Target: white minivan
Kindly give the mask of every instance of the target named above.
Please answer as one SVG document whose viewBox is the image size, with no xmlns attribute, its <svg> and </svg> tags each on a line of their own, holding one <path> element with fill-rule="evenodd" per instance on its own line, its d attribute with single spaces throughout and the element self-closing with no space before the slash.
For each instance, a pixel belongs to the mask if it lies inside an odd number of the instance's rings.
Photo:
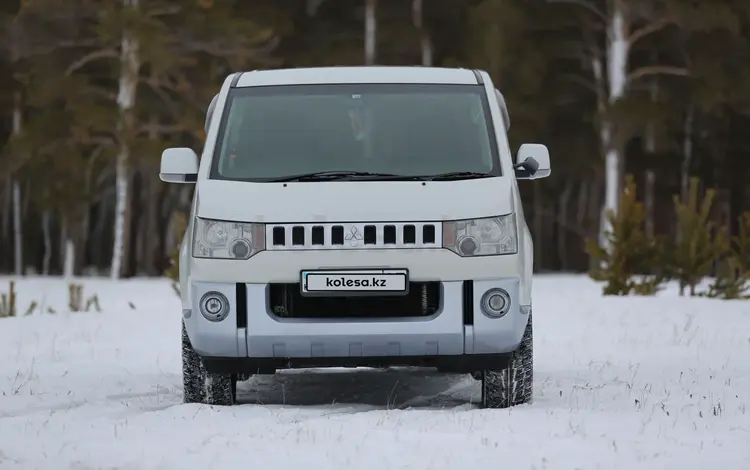
<svg viewBox="0 0 750 470">
<path fill-rule="evenodd" d="M 531 401 L 533 376 L 532 307 L 531 299 L 533 244 L 521 204 L 517 180 L 547 177 L 550 173 L 549 151 L 543 144 L 522 144 L 514 160 L 508 141 L 509 115 L 503 98 L 485 71 L 454 68 L 410 67 L 325 67 L 242 72 L 230 75 L 210 105 L 205 124 L 207 136 L 200 158 L 190 148 L 169 148 L 162 155 L 160 177 L 164 182 L 196 184 L 189 225 L 180 249 L 179 270 L 182 301 L 182 346 L 185 401 L 229 406 L 236 401 L 236 381 L 289 368 L 418 366 L 471 375 L 481 382 L 482 406 L 499 409 Z"/>
</svg>

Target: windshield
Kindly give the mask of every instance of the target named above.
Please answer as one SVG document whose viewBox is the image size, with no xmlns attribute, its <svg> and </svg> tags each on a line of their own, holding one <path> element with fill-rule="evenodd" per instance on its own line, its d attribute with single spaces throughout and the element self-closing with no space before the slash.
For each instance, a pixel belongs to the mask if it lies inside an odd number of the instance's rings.
<svg viewBox="0 0 750 470">
<path fill-rule="evenodd" d="M 223 113 L 219 143 L 212 163 L 211 178 L 247 181 L 271 181 L 293 175 L 323 172 L 362 172 L 406 176 L 432 175 L 456 172 L 470 172 L 499 176 L 501 172 L 484 89 L 480 85 L 328 84 L 321 85 L 250 87 L 231 90 L 227 110 Z"/>
</svg>

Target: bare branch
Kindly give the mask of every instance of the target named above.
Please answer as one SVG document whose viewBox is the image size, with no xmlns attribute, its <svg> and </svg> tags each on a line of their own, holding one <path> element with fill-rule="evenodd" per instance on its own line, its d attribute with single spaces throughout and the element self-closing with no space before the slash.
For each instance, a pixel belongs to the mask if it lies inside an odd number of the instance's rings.
<svg viewBox="0 0 750 470">
<path fill-rule="evenodd" d="M 118 58 L 119 56 L 116 50 L 112 49 L 104 49 L 100 50 L 94 51 L 85 55 L 81 58 L 74 62 L 66 69 L 65 74 L 67 76 L 69 76 L 76 72 L 79 69 L 92 61 L 104 58 Z"/>
<path fill-rule="evenodd" d="M 99 145 L 92 150 L 85 171 L 86 191 L 88 194 L 91 190 L 91 183 L 93 176 L 94 166 L 98 159 L 105 149 L 105 145 Z"/>
<path fill-rule="evenodd" d="M 251 47 L 231 41 L 224 42 L 220 41 L 207 42 L 187 40 L 181 40 L 177 47 L 185 53 L 203 52 L 212 56 L 225 58 L 232 57 L 266 55 L 273 51 L 280 43 L 281 38 L 278 34 L 267 39 L 265 43 L 261 44 L 256 47 Z"/>
<path fill-rule="evenodd" d="M 626 85 L 648 76 L 659 75 L 690 76 L 689 70 L 683 67 L 667 66 L 647 66 L 636 69 L 626 77 Z"/>
<path fill-rule="evenodd" d="M 89 40 L 67 41 L 58 42 L 53 45 L 38 46 L 30 45 L 27 47 L 19 50 L 16 60 L 20 59 L 46 55 L 54 53 L 62 49 L 97 46 L 98 44 L 97 40 L 93 39 Z"/>
<path fill-rule="evenodd" d="M 666 17 L 648 24 L 634 31 L 629 35 L 627 39 L 631 47 L 637 42 L 647 36 L 663 29 L 670 25 L 674 23 L 673 19 Z"/>
<path fill-rule="evenodd" d="M 583 8 L 592 13 L 604 22 L 608 22 L 608 19 L 604 12 L 598 9 L 594 4 L 589 2 L 585 0 L 547 0 L 548 3 L 553 4 L 568 4 L 582 7 Z"/>
<path fill-rule="evenodd" d="M 179 114 L 178 104 L 161 88 L 161 82 L 156 78 L 154 76 L 139 80 L 150 87 L 149 88 L 161 98 L 164 104 L 170 113 L 173 117 L 177 117 Z M 170 87 L 170 90 L 174 91 L 174 87 Z"/>
</svg>

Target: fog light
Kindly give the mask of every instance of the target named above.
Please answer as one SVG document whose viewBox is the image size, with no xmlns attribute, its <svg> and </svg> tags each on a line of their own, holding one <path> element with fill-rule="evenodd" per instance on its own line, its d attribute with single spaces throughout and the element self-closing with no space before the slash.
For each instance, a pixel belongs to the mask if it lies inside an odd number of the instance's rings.
<svg viewBox="0 0 750 470">
<path fill-rule="evenodd" d="M 201 297 L 199 304 L 199 309 L 204 317 L 208 320 L 214 322 L 218 322 L 223 320 L 229 315 L 229 301 L 221 292 L 208 292 Z"/>
<path fill-rule="evenodd" d="M 230 253 L 237 259 L 247 259 L 251 252 L 251 247 L 247 240 L 242 239 L 238 239 L 233 242 L 230 246 Z"/>
<path fill-rule="evenodd" d="M 461 238 L 457 244 L 459 252 L 464 255 L 471 255 L 475 253 L 478 247 L 478 243 L 476 239 L 470 236 L 466 236 Z"/>
<path fill-rule="evenodd" d="M 509 293 L 502 289 L 497 288 L 495 289 L 491 289 L 484 293 L 481 300 L 481 309 L 486 316 L 493 318 L 499 318 L 505 315 L 509 310 L 511 305 L 511 301 Z"/>
</svg>

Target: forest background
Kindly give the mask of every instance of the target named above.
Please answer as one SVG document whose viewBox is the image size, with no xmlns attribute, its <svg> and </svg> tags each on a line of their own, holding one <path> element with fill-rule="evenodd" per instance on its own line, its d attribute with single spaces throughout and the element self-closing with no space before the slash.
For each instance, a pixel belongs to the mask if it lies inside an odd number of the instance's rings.
<svg viewBox="0 0 750 470">
<path fill-rule="evenodd" d="M 742 214 L 750 210 L 750 2 L 741 0 L 24 0 L 0 4 L 0 273 L 95 274 L 119 277 L 163 274 L 182 234 L 179 215 L 189 209 L 192 186 L 163 184 L 157 176 L 161 150 L 172 145 L 202 149 L 204 113 L 227 74 L 240 70 L 331 65 L 411 65 L 476 67 L 487 70 L 507 98 L 511 119 L 510 140 L 514 152 L 524 142 L 543 143 L 550 148 L 554 173 L 546 180 L 520 182 L 527 217 L 535 242 L 536 271 L 584 271 L 597 264 L 585 240 L 605 240 L 610 219 L 603 214 L 618 213 L 628 174 L 643 212 L 639 225 L 647 236 L 680 240 L 686 222 L 676 203 L 689 203 L 691 178 L 696 177 L 699 204 L 707 189 L 713 198 L 705 218 L 732 235 L 741 234 Z"/>
</svg>

